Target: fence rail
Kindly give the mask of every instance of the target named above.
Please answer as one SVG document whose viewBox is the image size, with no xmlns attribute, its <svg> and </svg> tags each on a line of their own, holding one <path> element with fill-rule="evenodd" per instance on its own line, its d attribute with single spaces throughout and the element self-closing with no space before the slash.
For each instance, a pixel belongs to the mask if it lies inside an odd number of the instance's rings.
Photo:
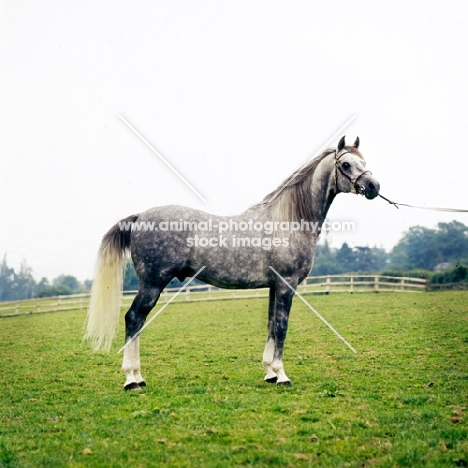
<svg viewBox="0 0 468 468">
<path fill-rule="evenodd" d="M 336 293 L 385 292 L 389 291 L 398 292 L 420 292 L 428 290 L 429 285 L 427 279 L 404 277 L 395 277 L 375 275 L 329 275 L 307 277 L 296 290 L 301 294 L 323 294 Z M 61 311 L 80 310 L 87 310 L 89 302 L 89 293 L 33 299 L 11 302 L 0 303 L 0 318 Z M 252 290 L 229 290 L 203 284 L 188 287 L 174 299 L 174 303 L 200 302 L 204 301 L 257 298 L 268 297 L 268 288 Z M 178 288 L 166 288 L 162 293 L 158 303 L 163 304 L 169 301 Z M 137 291 L 124 291 L 122 307 L 129 307 Z"/>
<path fill-rule="evenodd" d="M 468 282 L 459 282 L 455 283 L 431 283 L 428 288 L 429 290 L 433 291 L 454 290 L 468 290 Z"/>
</svg>

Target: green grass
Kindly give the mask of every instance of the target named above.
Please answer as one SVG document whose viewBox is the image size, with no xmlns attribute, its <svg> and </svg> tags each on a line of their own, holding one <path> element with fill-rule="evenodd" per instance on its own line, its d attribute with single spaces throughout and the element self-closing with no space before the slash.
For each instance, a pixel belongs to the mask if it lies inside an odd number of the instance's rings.
<svg viewBox="0 0 468 468">
<path fill-rule="evenodd" d="M 122 391 L 124 379 L 120 372 L 121 356 L 116 354 L 123 341 L 123 329 L 110 354 L 94 354 L 81 344 L 85 312 L 67 312 L 2 319 L 0 323 L 2 384 L 0 391 L 0 467 L 138 467 L 169 466 L 180 467 L 275 466 L 384 467 L 403 466 L 454 467 L 468 464 L 468 292 L 405 294 L 391 293 L 350 295 L 308 296 L 308 300 L 359 352 L 355 355 L 299 301 L 294 301 L 285 353 L 285 368 L 294 385 L 289 389 L 263 383 L 264 373 L 260 363 L 265 339 L 267 299 L 258 299 L 170 305 L 142 334 L 142 367 L 149 387 L 139 393 Z"/>
</svg>

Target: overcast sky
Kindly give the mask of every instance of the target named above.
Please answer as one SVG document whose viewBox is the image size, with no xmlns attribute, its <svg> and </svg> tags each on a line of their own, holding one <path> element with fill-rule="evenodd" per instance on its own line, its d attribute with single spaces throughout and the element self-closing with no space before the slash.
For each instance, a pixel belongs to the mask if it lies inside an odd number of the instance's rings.
<svg viewBox="0 0 468 468">
<path fill-rule="evenodd" d="M 103 234 L 118 220 L 157 205 L 182 204 L 217 214 L 237 214 L 261 199 L 313 155 L 353 115 L 355 119 L 344 132 L 352 142 L 358 134 L 368 167 L 381 182 L 381 194 L 404 203 L 467 208 L 468 60 L 468 3 L 464 1 L 256 1 L 89 1 L 71 2 L 22 0 L 2 3 L 0 14 L 0 98 L 0 252 L 15 269 L 25 258 L 37 279 L 71 273 L 82 280 L 92 276 L 96 252 Z M 356 221 L 356 232 L 327 235 L 332 245 L 371 245 L 390 249 L 411 225 L 431 226 L 456 219 L 468 225 L 468 216 L 392 207 L 383 201 L 343 194 L 335 198 L 328 219 Z M 121 114 L 208 200 L 204 203 L 137 138 L 117 115 Z"/>
</svg>

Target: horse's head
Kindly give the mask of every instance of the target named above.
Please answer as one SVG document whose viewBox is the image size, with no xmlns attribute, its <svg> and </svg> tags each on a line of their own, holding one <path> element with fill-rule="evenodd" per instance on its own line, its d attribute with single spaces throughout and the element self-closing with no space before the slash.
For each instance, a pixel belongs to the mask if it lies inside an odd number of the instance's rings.
<svg viewBox="0 0 468 468">
<path fill-rule="evenodd" d="M 366 170 L 366 162 L 358 149 L 360 142 L 358 136 L 352 146 L 345 146 L 345 137 L 343 136 L 339 142 L 335 155 L 335 185 L 337 192 L 362 194 L 368 199 L 373 199 L 379 195 L 380 184 L 370 171 Z"/>
</svg>

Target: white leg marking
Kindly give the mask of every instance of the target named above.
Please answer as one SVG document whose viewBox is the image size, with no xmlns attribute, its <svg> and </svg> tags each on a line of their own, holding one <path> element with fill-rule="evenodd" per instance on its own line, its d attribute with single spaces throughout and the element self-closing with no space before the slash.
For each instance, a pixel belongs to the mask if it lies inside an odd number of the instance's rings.
<svg viewBox="0 0 468 468">
<path fill-rule="evenodd" d="M 135 350 L 134 373 L 135 379 L 137 383 L 141 383 L 144 380 L 141 374 L 140 361 L 140 337 L 138 336 L 135 340 L 136 344 L 135 346 Z"/>
<path fill-rule="evenodd" d="M 272 368 L 274 373 L 276 373 L 278 378 L 277 382 L 278 384 L 288 382 L 290 382 L 290 380 L 287 376 L 284 371 L 283 364 L 282 360 L 275 359 L 272 364 Z"/>
<path fill-rule="evenodd" d="M 122 366 L 122 371 L 126 377 L 126 381 L 124 387 L 132 383 L 137 383 L 143 381 L 140 371 L 140 364 L 139 341 L 139 337 L 138 337 L 129 344 L 129 345 L 125 347 Z"/>
<path fill-rule="evenodd" d="M 277 377 L 277 373 L 273 370 L 272 366 L 274 358 L 275 346 L 274 340 L 272 338 L 268 338 L 263 355 L 263 364 L 266 369 L 267 373 L 264 380 L 269 380 L 273 379 Z"/>
</svg>

